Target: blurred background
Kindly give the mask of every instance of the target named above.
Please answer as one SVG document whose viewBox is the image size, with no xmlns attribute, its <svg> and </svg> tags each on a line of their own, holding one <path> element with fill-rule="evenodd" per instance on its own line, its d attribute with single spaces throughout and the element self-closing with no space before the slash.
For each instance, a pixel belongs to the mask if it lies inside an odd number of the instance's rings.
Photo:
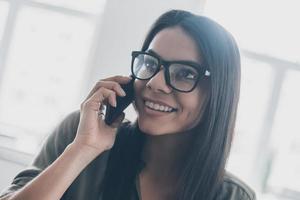
<svg viewBox="0 0 300 200">
<path fill-rule="evenodd" d="M 82 101 L 97 80 L 109 76 L 118 74 L 129 75 L 131 51 L 140 49 L 143 39 L 151 24 L 161 13 L 173 8 L 184 9 L 207 16 L 215 20 L 231 32 L 239 44 L 242 56 L 242 78 L 241 93 L 235 138 L 227 169 L 242 179 L 255 189 L 259 200 L 300 200 L 300 129 L 299 123 L 300 103 L 300 4 L 299 0 L 226 0 L 172 0 L 167 1 L 153 0 L 139 0 L 0 0 L 0 191 L 9 185 L 16 173 L 28 165 L 39 150 L 44 139 L 67 114 L 79 108 Z M 135 115 L 131 107 L 127 112 L 128 119 L 134 119 Z"/>
</svg>

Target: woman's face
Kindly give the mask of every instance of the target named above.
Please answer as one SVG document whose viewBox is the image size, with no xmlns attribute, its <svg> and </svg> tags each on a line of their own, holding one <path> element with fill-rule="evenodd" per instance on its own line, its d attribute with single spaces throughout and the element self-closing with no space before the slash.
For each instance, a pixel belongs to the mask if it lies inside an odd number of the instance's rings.
<svg viewBox="0 0 300 200">
<path fill-rule="evenodd" d="M 207 93 L 201 85 L 198 85 L 192 92 L 186 93 L 179 92 L 174 90 L 166 84 L 163 69 L 149 80 L 136 80 L 134 85 L 136 94 L 135 105 L 138 116 L 138 120 L 139 128 L 144 132 L 151 135 L 159 135 L 183 132 L 194 127 L 200 120 L 204 109 L 203 108 Z M 161 31 L 155 36 L 150 45 L 148 50 L 152 50 L 162 58 L 169 61 L 176 60 L 187 60 L 201 63 L 201 59 L 198 52 L 196 45 L 192 39 L 178 27 L 173 28 L 167 28 Z M 157 110 L 158 107 L 166 109 L 171 107 L 173 111 L 169 112 L 161 111 Z"/>
</svg>

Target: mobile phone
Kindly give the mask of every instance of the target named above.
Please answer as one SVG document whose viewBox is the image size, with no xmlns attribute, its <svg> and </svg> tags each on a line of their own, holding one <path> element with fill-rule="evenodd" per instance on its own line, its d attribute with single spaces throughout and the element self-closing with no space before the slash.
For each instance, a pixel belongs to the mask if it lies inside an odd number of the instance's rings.
<svg viewBox="0 0 300 200">
<path fill-rule="evenodd" d="M 134 80 L 133 76 L 131 80 L 129 83 L 125 84 L 121 84 L 121 86 L 125 92 L 126 94 L 127 95 L 123 97 L 119 96 L 116 97 L 117 105 L 117 107 L 114 107 L 108 104 L 106 107 L 105 118 L 104 120 L 106 124 L 111 125 L 124 110 L 131 104 L 134 99 L 134 90 L 133 83 L 134 85 Z"/>
</svg>

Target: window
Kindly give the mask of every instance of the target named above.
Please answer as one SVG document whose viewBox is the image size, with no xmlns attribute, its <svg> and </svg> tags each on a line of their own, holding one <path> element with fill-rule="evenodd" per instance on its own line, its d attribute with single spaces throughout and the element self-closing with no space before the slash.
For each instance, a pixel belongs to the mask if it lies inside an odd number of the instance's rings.
<svg viewBox="0 0 300 200">
<path fill-rule="evenodd" d="M 3 73 L 0 78 L 1 85 L 0 90 L 0 130 L 1 134 L 6 141 L 6 145 L 27 153 L 34 153 L 37 149 L 40 142 L 53 128 L 62 118 L 66 113 L 79 108 L 81 99 L 79 95 L 82 89 L 82 83 L 85 74 L 90 52 L 98 22 L 104 4 L 104 0 L 82 1 L 52 1 L 41 0 L 39 1 L 14 0 L 10 1 L 0 1 L 0 35 L 3 29 L 11 30 L 2 36 L 6 42 L 2 56 L 4 61 L 0 67 Z M 5 16 L 9 12 L 10 16 L 6 21 Z"/>
<path fill-rule="evenodd" d="M 8 13 L 9 6 L 8 2 L 2 1 L 0 1 L 0 39 L 1 37 L 0 41 L 1 41 L 4 29 L 5 26 Z"/>
<path fill-rule="evenodd" d="M 274 72 L 271 66 L 267 63 L 257 60 L 250 59 L 246 57 L 242 59 L 241 89 L 237 120 L 237 124 L 235 130 L 236 132 L 229 163 L 227 167 L 231 169 L 241 177 L 246 180 L 251 179 L 248 175 L 252 173 L 254 164 L 256 159 L 255 154 L 255 150 L 257 146 L 257 139 L 260 138 L 261 131 L 264 127 L 264 123 L 267 113 L 268 104 L 271 93 L 270 89 L 274 81 Z M 250 180 L 251 182 L 255 180 Z"/>
<path fill-rule="evenodd" d="M 300 81 L 300 26 L 296 25 L 300 17 L 298 0 L 278 1 L 267 0 L 263 1 L 256 0 L 248 1 L 230 0 L 226 1 L 208 0 L 204 11 L 206 15 L 214 19 L 229 30 L 235 37 L 241 49 L 242 63 L 242 74 L 241 93 L 235 138 L 232 151 L 227 168 L 242 178 L 260 193 L 258 199 L 266 199 L 270 194 L 272 199 L 298 199 L 300 191 L 300 175 L 299 171 L 300 149 L 299 125 L 300 101 L 299 89 Z"/>
<path fill-rule="evenodd" d="M 297 71 L 293 70 L 288 70 L 285 75 L 285 78 L 282 85 L 282 90 L 274 123 L 273 132 L 274 136 L 272 142 L 272 153 L 274 157 L 272 160 L 272 166 L 268 183 L 267 190 L 274 192 L 278 192 L 285 196 L 293 197 L 300 193 L 300 171 L 299 173 L 300 165 L 300 137 L 299 118 L 300 108 L 299 104 L 300 100 L 300 93 L 295 91 L 299 91 L 300 79 L 300 70 Z"/>
<path fill-rule="evenodd" d="M 99 14 L 102 10 L 104 7 L 105 1 L 101 0 L 75 0 L 77 1 L 71 0 L 33 0 L 36 2 L 44 3 L 52 5 L 59 7 L 65 8 L 69 8 L 73 10 L 77 10 L 83 12 L 85 12 L 93 14 Z"/>
</svg>

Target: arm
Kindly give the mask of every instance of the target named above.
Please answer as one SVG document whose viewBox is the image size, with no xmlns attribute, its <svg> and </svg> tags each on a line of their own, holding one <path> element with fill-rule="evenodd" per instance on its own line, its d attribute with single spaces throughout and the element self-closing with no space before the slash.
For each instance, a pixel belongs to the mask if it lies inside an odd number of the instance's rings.
<svg viewBox="0 0 300 200">
<path fill-rule="evenodd" d="M 52 199 L 50 200 L 60 199 L 64 193 L 79 174 L 88 164 L 104 151 L 109 149 L 113 146 L 117 127 L 122 121 L 122 116 L 118 119 L 110 126 L 106 125 L 101 117 L 98 116 L 98 111 L 102 101 L 107 100 L 111 105 L 115 104 L 115 100 L 116 95 L 122 95 L 121 86 L 116 82 L 125 83 L 130 80 L 125 77 L 113 77 L 102 81 L 98 82 L 84 102 L 81 105 L 80 116 L 78 112 L 71 120 L 64 120 L 49 138 L 36 159 L 33 164 L 36 169 L 28 172 L 20 173 L 14 180 L 12 185 L 6 194 L 11 193 L 9 200 L 13 200 L 20 199 L 24 200 L 39 199 Z M 34 171 L 35 175 L 29 174 Z"/>
<path fill-rule="evenodd" d="M 81 112 L 77 111 L 70 114 L 63 120 L 61 122 L 53 131 L 47 138 L 42 147 L 39 153 L 35 158 L 31 165 L 17 174 L 11 184 L 8 188 L 1 192 L 0 197 L 1 200 L 10 197 L 30 182 L 49 166 L 64 152 L 66 147 L 74 140 L 75 135 L 78 125 Z"/>
<path fill-rule="evenodd" d="M 58 200 L 62 197 L 64 193 L 74 180 L 80 173 L 97 155 L 94 151 L 85 147 L 77 146 L 77 144 L 70 144 L 65 150 L 59 158 L 57 159 L 41 173 L 29 183 L 19 191 L 14 193 L 8 200 L 33 200 L 37 199 L 38 200 L 42 199 L 45 200 Z"/>
</svg>

